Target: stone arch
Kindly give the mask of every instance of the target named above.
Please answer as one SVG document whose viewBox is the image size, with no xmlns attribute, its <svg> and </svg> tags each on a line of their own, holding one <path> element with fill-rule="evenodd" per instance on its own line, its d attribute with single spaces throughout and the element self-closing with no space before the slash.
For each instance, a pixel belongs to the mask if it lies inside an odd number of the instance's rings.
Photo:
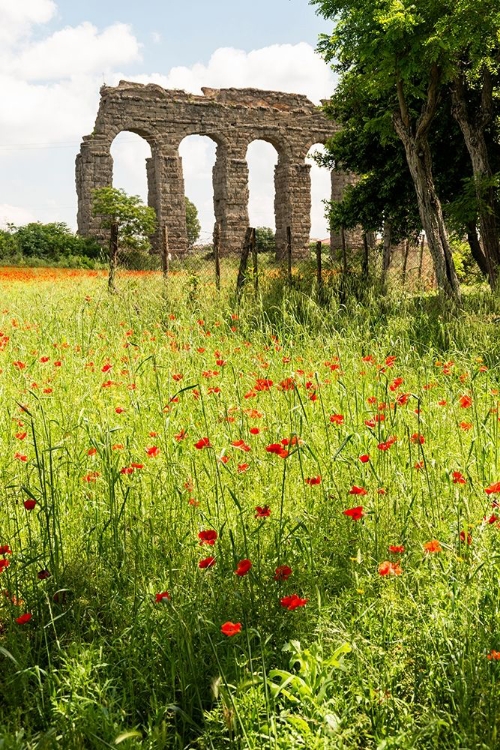
<svg viewBox="0 0 500 750">
<path fill-rule="evenodd" d="M 248 166 L 249 184 L 249 222 L 252 226 L 263 225 L 276 227 L 276 198 L 275 171 L 280 155 L 275 143 L 266 138 L 254 138 L 247 146 L 245 157 Z M 273 207 L 272 211 L 273 217 L 271 221 L 255 221 L 255 212 L 262 213 L 263 209 L 262 196 L 263 190 L 267 203 L 269 186 L 259 180 L 259 193 L 257 189 L 256 171 L 269 169 L 269 175 L 272 186 L 272 197 L 269 201 Z"/>
<path fill-rule="evenodd" d="M 109 147 L 117 133 L 126 130 L 137 133 L 151 144 L 152 155 L 148 165 L 148 181 L 151 186 L 150 203 L 156 209 L 159 227 L 155 250 L 161 251 L 166 227 L 171 252 L 182 255 L 187 249 L 184 207 L 184 187 L 178 146 L 186 135 L 207 135 L 217 142 L 217 155 L 213 173 L 215 213 L 221 232 L 221 253 L 240 252 L 248 220 L 248 169 L 245 156 L 249 143 L 257 139 L 267 140 L 275 146 L 279 155 L 275 175 L 278 254 L 284 254 L 286 247 L 286 227 L 291 226 L 293 252 L 299 254 L 307 248 L 310 220 L 310 187 L 309 166 L 305 161 L 309 143 L 322 142 L 332 135 L 337 127 L 303 95 L 248 89 L 204 89 L 201 96 L 175 90 L 166 90 L 155 84 L 139 84 L 122 81 L 117 87 L 102 86 L 100 104 L 93 135 L 84 137 L 76 166 L 78 201 L 78 230 L 82 235 L 96 234 L 96 226 L 91 217 L 91 189 L 111 184 L 112 165 Z"/>
</svg>

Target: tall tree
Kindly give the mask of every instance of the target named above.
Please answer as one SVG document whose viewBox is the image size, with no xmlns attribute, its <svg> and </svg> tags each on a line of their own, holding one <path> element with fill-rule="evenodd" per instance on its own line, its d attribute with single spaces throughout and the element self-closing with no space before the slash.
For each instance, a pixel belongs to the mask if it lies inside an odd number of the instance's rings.
<svg viewBox="0 0 500 750">
<path fill-rule="evenodd" d="M 495 93 L 498 89 L 500 66 L 500 6 L 497 0 L 450 0 L 447 9 L 437 26 L 437 31 L 446 42 L 452 68 L 451 79 L 451 89 L 454 115 L 461 129 L 469 153 L 473 171 L 481 238 L 487 265 L 490 284 L 494 290 L 499 282 L 500 266 L 500 245 L 498 231 L 498 221 L 497 186 L 492 167 L 491 142 L 491 130 L 494 125 Z"/>
<path fill-rule="evenodd" d="M 380 97 L 382 105 L 378 117 L 373 117 L 365 126 L 386 136 L 389 128 L 395 130 L 404 147 L 406 158 L 416 193 L 420 217 L 433 259 L 438 286 L 446 296 L 458 302 L 460 298 L 459 284 L 453 261 L 441 205 L 434 182 L 429 135 L 438 107 L 442 87 L 449 76 L 449 60 L 436 32 L 437 25 L 446 6 L 445 0 L 421 0 L 417 5 L 405 0 L 321 0 L 311 0 L 324 17 L 335 22 L 332 36 L 322 35 L 319 46 L 326 60 L 331 62 L 340 75 L 340 84 L 333 96 L 333 101 L 346 95 L 353 97 L 356 93 L 372 90 Z"/>
</svg>

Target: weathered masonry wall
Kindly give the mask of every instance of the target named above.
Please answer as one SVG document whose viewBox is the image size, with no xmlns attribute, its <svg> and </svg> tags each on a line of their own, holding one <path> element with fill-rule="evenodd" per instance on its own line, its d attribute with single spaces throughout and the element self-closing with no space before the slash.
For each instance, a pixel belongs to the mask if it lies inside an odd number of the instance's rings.
<svg viewBox="0 0 500 750">
<path fill-rule="evenodd" d="M 275 209 L 277 253 L 282 257 L 286 252 L 287 226 L 291 227 L 294 256 L 298 256 L 307 249 L 310 231 L 311 190 L 310 167 L 305 160 L 311 145 L 325 142 L 337 128 L 305 96 L 252 89 L 203 89 L 203 96 L 193 95 L 177 90 L 167 90 L 155 84 L 144 85 L 122 81 L 117 87 L 102 86 L 100 104 L 93 134 L 84 137 L 76 163 L 76 182 L 78 198 L 78 232 L 85 236 L 99 234 L 99 220 L 92 216 L 92 190 L 112 185 L 113 165 L 110 148 L 115 137 L 122 131 L 130 131 L 143 137 L 150 144 L 152 157 L 146 160 L 149 205 L 155 209 L 159 227 L 155 241 L 155 249 L 160 252 L 167 231 L 170 252 L 178 257 L 187 252 L 187 240 L 182 162 L 179 156 L 179 145 L 186 136 L 195 134 L 211 137 L 217 144 L 216 162 L 213 171 L 214 213 L 221 230 L 221 254 L 240 253 L 248 223 L 248 170 L 246 155 L 249 144 L 258 139 L 270 142 L 278 151 L 278 162 L 275 169 Z M 348 176 L 332 172 L 332 195 L 338 200 Z"/>
</svg>

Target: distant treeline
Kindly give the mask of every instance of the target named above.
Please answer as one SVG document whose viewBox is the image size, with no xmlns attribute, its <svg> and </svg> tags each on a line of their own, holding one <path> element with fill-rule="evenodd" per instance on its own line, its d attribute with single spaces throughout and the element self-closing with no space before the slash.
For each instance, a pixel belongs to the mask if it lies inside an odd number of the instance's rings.
<svg viewBox="0 0 500 750">
<path fill-rule="evenodd" d="M 0 229 L 0 264 L 53 265 L 61 265 L 73 267 L 92 267 L 106 261 L 103 250 L 95 239 L 79 236 L 73 233 L 65 223 L 57 222 L 44 224 L 36 222 L 19 227 L 11 225 L 6 229 Z"/>
</svg>

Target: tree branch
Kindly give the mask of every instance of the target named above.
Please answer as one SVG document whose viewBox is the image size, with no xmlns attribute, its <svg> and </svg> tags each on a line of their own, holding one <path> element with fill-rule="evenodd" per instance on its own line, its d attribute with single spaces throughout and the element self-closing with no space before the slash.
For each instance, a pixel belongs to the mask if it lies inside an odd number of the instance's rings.
<svg viewBox="0 0 500 750">
<path fill-rule="evenodd" d="M 434 63 L 431 68 L 431 75 L 428 87 L 426 103 L 418 120 L 417 125 L 415 138 L 417 140 L 426 135 L 429 129 L 436 112 L 439 99 L 439 90 L 441 79 L 441 72 L 439 67 Z"/>
</svg>

